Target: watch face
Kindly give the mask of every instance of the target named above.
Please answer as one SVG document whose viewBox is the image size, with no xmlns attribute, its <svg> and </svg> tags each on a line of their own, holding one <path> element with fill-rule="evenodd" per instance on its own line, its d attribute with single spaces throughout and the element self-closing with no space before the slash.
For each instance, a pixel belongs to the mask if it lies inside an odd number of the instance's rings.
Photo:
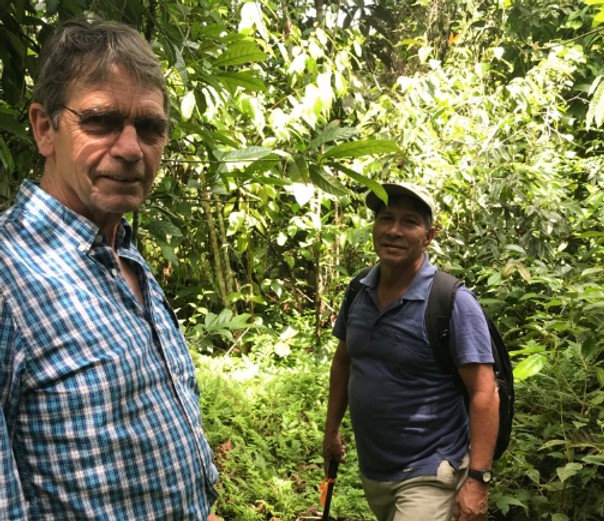
<svg viewBox="0 0 604 521">
<path fill-rule="evenodd" d="M 487 469 L 483 470 L 470 469 L 468 473 L 470 477 L 483 483 L 486 484 L 490 483 L 493 478 L 493 474 L 492 471 Z"/>
</svg>

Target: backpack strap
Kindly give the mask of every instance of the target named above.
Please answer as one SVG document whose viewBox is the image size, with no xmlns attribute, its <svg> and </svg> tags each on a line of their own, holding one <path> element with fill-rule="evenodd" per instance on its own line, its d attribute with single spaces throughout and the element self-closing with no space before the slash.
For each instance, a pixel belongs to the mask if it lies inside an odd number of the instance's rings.
<svg viewBox="0 0 604 521">
<path fill-rule="evenodd" d="M 460 280 L 445 272 L 437 271 L 434 278 L 428 297 L 425 314 L 425 320 L 427 331 L 429 341 L 438 364 L 443 370 L 451 371 L 453 363 L 449 346 L 450 326 L 450 322 L 456 290 L 463 284 Z"/>
<path fill-rule="evenodd" d="M 356 296 L 360 291 L 364 285 L 359 281 L 366 276 L 373 267 L 374 266 L 363 268 L 363 269 L 352 278 L 345 293 L 344 299 L 342 305 L 345 317 L 349 316 L 348 315 L 349 309 Z"/>
</svg>

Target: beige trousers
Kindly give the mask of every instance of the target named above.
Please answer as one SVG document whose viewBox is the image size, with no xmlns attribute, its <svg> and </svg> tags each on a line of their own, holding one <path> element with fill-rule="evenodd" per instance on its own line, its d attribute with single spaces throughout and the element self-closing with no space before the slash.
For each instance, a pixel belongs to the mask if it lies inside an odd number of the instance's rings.
<svg viewBox="0 0 604 521">
<path fill-rule="evenodd" d="M 469 457 L 466 456 L 457 472 L 446 460 L 442 461 L 435 476 L 423 476 L 401 481 L 382 482 L 371 480 L 361 475 L 361 479 L 367 500 L 378 521 L 450 521 L 454 501 L 457 491 L 461 486 L 467 475 Z"/>
</svg>

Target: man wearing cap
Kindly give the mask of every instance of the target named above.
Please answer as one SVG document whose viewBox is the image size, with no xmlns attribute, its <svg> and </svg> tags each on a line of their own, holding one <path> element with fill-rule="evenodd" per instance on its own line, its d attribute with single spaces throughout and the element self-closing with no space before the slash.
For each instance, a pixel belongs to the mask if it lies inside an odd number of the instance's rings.
<svg viewBox="0 0 604 521">
<path fill-rule="evenodd" d="M 480 306 L 471 292 L 463 286 L 457 290 L 450 326 L 452 354 L 469 398 L 467 410 L 464 401 L 464 394 L 453 373 L 442 370 L 435 359 L 428 340 L 424 317 L 427 299 L 436 271 L 429 261 L 426 251 L 434 236 L 435 202 L 424 188 L 408 183 L 382 185 L 389 197 L 386 205 L 371 191 L 366 198 L 367 206 L 374 211 L 373 242 L 379 261 L 360 282 L 361 287 L 349 306 L 342 306 L 333 330 L 339 342 L 331 367 L 329 397 L 323 451 L 324 459 L 342 461 L 345 450 L 339 435 L 339 425 L 349 405 L 363 487 L 369 504 L 379 521 L 475 521 L 485 519 L 488 503 L 488 486 L 498 426 L 498 393 L 491 365 L 493 361 L 488 327 Z"/>
</svg>

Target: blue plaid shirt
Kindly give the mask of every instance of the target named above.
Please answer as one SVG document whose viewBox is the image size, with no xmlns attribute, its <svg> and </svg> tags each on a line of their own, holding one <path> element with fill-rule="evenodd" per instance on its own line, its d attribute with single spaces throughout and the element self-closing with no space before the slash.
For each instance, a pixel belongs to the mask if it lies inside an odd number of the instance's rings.
<svg viewBox="0 0 604 521">
<path fill-rule="evenodd" d="M 205 520 L 216 497 L 213 486 L 217 478 L 211 451 L 202 431 L 198 390 L 193 363 L 173 313 L 146 263 L 129 241 L 130 227 L 123 221 L 117 243 L 119 256 L 137 273 L 145 303 L 141 306 L 122 275 L 104 236 L 93 223 L 71 211 L 28 180 L 20 190 L 14 207 L 0 215 L 0 519 L 5 520 Z"/>
</svg>

